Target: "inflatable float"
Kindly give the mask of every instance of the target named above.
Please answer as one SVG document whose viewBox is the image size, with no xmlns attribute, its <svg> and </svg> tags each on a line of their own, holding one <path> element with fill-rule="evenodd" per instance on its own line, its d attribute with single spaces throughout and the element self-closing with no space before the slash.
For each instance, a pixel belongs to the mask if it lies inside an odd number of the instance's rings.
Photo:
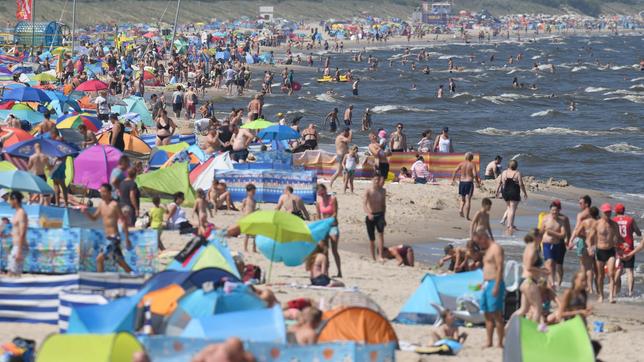
<svg viewBox="0 0 644 362">
<path fill-rule="evenodd" d="M 338 81 L 334 78 L 336 77 L 328 76 L 323 76 L 322 78 L 319 78 L 318 77 L 317 82 L 321 83 L 328 82 L 336 82 Z M 349 80 L 345 75 L 341 75 L 340 78 L 339 82 L 348 82 Z"/>
</svg>

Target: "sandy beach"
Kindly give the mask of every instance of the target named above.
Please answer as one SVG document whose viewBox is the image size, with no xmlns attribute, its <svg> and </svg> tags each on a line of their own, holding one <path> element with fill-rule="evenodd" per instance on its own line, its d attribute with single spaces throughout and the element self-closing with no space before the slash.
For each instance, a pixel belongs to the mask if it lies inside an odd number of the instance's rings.
<svg viewBox="0 0 644 362">
<path fill-rule="evenodd" d="M 341 232 L 340 247 L 344 277 L 342 281 L 350 288 L 354 288 L 366 294 L 379 304 L 390 320 L 394 318 L 406 300 L 416 288 L 425 273 L 438 271 L 431 265 L 420 263 L 413 267 L 398 267 L 392 260 L 383 264 L 371 261 L 368 256 L 368 244 L 364 227 L 364 213 L 362 209 L 362 195 L 368 182 L 356 182 L 356 194 L 344 194 L 338 192 L 340 228 Z M 445 182 L 434 185 L 386 184 L 388 205 L 387 226 L 385 237 L 386 246 L 403 243 L 417 245 L 435 242 L 439 237 L 466 238 L 469 223 L 458 216 L 456 189 Z M 637 361 L 644 352 L 642 344 L 631 343 L 644 337 L 644 306 L 631 304 L 593 304 L 594 314 L 589 320 L 589 326 L 595 319 L 605 322 L 605 333 L 590 333 L 591 337 L 601 342 L 603 346 L 600 356 L 603 361 Z M 298 297 L 308 297 L 318 300 L 328 298 L 335 294 L 335 290 L 317 290 L 306 288 L 309 283 L 308 275 L 303 266 L 290 268 L 280 264 L 274 264 L 269 285 L 282 303 Z M 502 354 L 501 348 L 483 349 L 485 334 L 483 327 L 463 328 L 470 335 L 462 351 L 457 357 L 422 356 L 412 352 L 397 352 L 397 359 L 401 361 L 500 361 Z M 581 194 L 590 194 L 598 200 L 609 200 L 609 196 L 598 192 L 571 187 L 549 186 L 547 182 L 534 181 L 528 182 L 530 203 L 544 205 L 555 196 L 565 202 L 575 200 Z M 56 332 L 56 326 L 8 323 L 0 331 L 0 340 L 8 340 L 15 336 L 29 337 L 41 342 L 48 334 Z M 431 327 L 393 324 L 400 341 L 421 345 L 428 345 Z M 160 254 L 161 263 L 165 265 L 183 246 L 189 238 L 169 231 L 163 233 L 163 242 L 169 248 Z M 241 215 L 237 211 L 219 211 L 212 220 L 219 227 L 225 227 L 234 223 Z M 270 264 L 262 254 L 243 253 L 245 262 L 259 265 L 265 273 Z M 474 194 L 473 205 L 479 205 L 481 198 L 493 192 L 493 183 L 488 181 Z M 232 251 L 243 251 L 243 238 L 232 238 L 227 241 Z M 502 201 L 495 199 L 492 214 L 494 221 L 500 217 L 504 209 Z M 272 209 L 274 204 L 261 204 L 261 209 Z M 332 261 L 329 273 L 335 274 L 335 267 Z M 523 208 L 522 215 L 530 213 Z M 309 205 L 309 211 L 314 212 L 314 208 Z M 333 191 L 338 191 L 338 184 Z"/>
</svg>

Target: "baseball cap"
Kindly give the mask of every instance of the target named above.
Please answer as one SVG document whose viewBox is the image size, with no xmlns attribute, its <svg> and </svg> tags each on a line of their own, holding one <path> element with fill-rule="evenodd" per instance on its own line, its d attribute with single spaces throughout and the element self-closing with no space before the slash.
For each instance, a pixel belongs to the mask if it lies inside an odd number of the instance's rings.
<svg viewBox="0 0 644 362">
<path fill-rule="evenodd" d="M 562 202 L 558 199 L 556 199 L 551 202 L 550 207 L 558 207 L 556 208 L 560 209 L 562 208 L 561 203 Z"/>
<path fill-rule="evenodd" d="M 605 212 L 611 212 L 612 210 L 612 206 L 608 203 L 603 203 L 600 208 L 601 212 L 607 213 Z"/>
<path fill-rule="evenodd" d="M 625 212 L 625 206 L 621 203 L 617 203 L 615 206 L 614 211 L 621 214 Z"/>
</svg>

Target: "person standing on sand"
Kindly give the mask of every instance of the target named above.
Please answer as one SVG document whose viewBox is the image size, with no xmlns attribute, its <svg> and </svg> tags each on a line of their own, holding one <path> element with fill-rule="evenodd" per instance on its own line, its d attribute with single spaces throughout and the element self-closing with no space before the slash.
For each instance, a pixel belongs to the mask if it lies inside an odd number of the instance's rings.
<svg viewBox="0 0 644 362">
<path fill-rule="evenodd" d="M 593 258 L 589 256 L 589 252 L 592 248 L 592 241 L 588 238 L 591 233 L 599 216 L 599 210 L 595 207 L 591 207 L 591 200 L 589 196 L 585 195 L 579 201 L 582 211 L 578 213 L 576 227 L 571 237 L 568 247 L 570 249 L 575 248 L 580 262 L 580 271 L 584 272 L 586 276 L 586 284 L 588 289 L 588 293 L 592 293 L 595 277 L 595 264 Z"/>
<path fill-rule="evenodd" d="M 310 216 L 302 199 L 300 196 L 294 194 L 294 189 L 290 186 L 286 186 L 282 195 L 281 195 L 275 208 L 277 211 L 282 210 L 286 212 L 297 216 L 305 220 L 310 220 Z"/>
<path fill-rule="evenodd" d="M 133 247 L 129 238 L 128 223 L 119 206 L 117 201 L 112 198 L 112 185 L 105 183 L 99 189 L 101 200 L 94 213 L 90 214 L 86 208 L 82 208 L 81 212 L 94 222 L 101 216 L 104 226 L 104 233 L 108 243 L 103 250 L 100 251 L 96 259 L 97 267 L 97 272 L 104 272 L 104 264 L 106 258 L 115 261 L 126 273 L 130 273 L 132 270 L 126 262 L 121 249 L 121 242 L 118 224 L 120 221 L 125 238 L 126 246 L 128 250 Z"/>
<path fill-rule="evenodd" d="M 404 127 L 402 123 L 398 123 L 396 127 L 396 131 L 392 132 L 390 137 L 389 146 L 392 152 L 407 152 L 408 150 L 406 135 L 404 134 L 403 129 Z"/>
<path fill-rule="evenodd" d="M 553 203 L 559 207 L 559 218 L 564 227 L 565 234 L 563 239 L 562 252 L 562 256 L 561 261 L 556 263 L 555 267 L 556 271 L 556 277 L 558 281 L 558 286 L 562 283 L 564 276 L 563 261 L 564 263 L 565 255 L 567 250 L 566 246 L 568 245 L 572 233 L 571 228 L 569 217 L 565 215 L 561 212 L 561 200 L 554 200 Z"/>
<path fill-rule="evenodd" d="M 343 164 L 344 156 L 348 153 L 349 145 L 352 141 L 352 132 L 350 128 L 346 127 L 343 132 L 338 135 L 335 140 L 336 152 L 336 158 L 337 166 L 336 171 L 332 177 L 330 181 L 330 188 L 332 188 L 335 180 L 342 174 L 343 170 Z"/>
<path fill-rule="evenodd" d="M 634 240 L 633 235 L 642 236 L 642 234 L 635 220 L 630 216 L 625 215 L 625 207 L 622 203 L 615 204 L 615 211 L 616 215 L 612 220 L 618 224 L 620 234 L 624 242 L 618 245 L 622 252 L 622 256 L 620 258 L 623 268 L 626 272 L 628 281 L 628 296 L 633 297 L 634 281 L 634 268 L 635 260 L 633 255 L 629 256 L 629 253 L 634 250 Z M 617 293 L 621 288 L 621 281 L 622 269 L 618 269 L 615 278 L 617 284 L 616 289 Z"/>
<path fill-rule="evenodd" d="M 16 210 L 11 222 L 12 226 L 11 230 L 12 246 L 10 254 L 7 260 L 7 273 L 11 276 L 19 277 L 22 275 L 25 256 L 28 249 L 28 244 L 26 239 L 28 226 L 28 217 L 22 206 L 23 194 L 17 191 L 12 191 L 9 195 L 9 199 L 11 207 Z"/>
<path fill-rule="evenodd" d="M 444 153 L 453 153 L 454 151 L 452 139 L 450 138 L 448 133 L 449 131 L 448 127 L 444 127 L 440 135 L 437 136 L 434 143 L 433 148 L 435 152 Z"/>
<path fill-rule="evenodd" d="M 334 223 L 331 227 L 326 239 L 322 240 L 321 245 L 322 243 L 325 254 L 328 254 L 329 245 L 332 252 L 338 272 L 335 277 L 342 278 L 341 265 L 341 260 L 338 250 L 338 246 L 340 234 L 338 226 L 338 203 L 336 197 L 328 194 L 326 186 L 318 183 L 316 193 L 316 208 L 319 219 L 330 218 L 335 219 Z"/>
<path fill-rule="evenodd" d="M 486 347 L 492 347 L 494 330 L 496 328 L 498 339 L 498 347 L 503 349 L 504 331 L 504 322 L 503 315 L 505 295 L 504 272 L 505 261 L 503 248 L 495 242 L 491 240 L 485 232 L 475 232 L 472 239 L 480 248 L 484 252 L 483 261 L 483 293 L 481 294 L 480 309 L 484 312 L 487 338 L 487 342 Z"/>
<path fill-rule="evenodd" d="M 378 260 L 383 262 L 384 258 L 383 250 L 384 248 L 384 231 L 386 224 L 385 216 L 386 208 L 386 191 L 383 187 L 379 177 L 374 177 L 372 180 L 372 184 L 365 192 L 363 203 L 364 210 L 367 215 L 365 219 L 368 237 L 369 238 L 371 255 L 374 261 L 376 261 L 376 252 L 375 248 L 376 230 L 378 234 Z"/>
<path fill-rule="evenodd" d="M 27 166 L 30 172 L 40 178 L 46 182 L 47 180 L 45 170 L 49 165 L 49 160 L 48 156 L 42 153 L 40 143 L 36 143 L 34 146 L 34 153 L 29 157 Z M 40 195 L 40 204 L 45 205 L 47 199 L 44 195 Z"/>
<path fill-rule="evenodd" d="M 615 287 L 614 278 L 616 254 L 616 244 L 622 240 L 619 230 L 619 226 L 610 217 L 612 212 L 612 208 L 610 204 L 606 203 L 600 207 L 600 218 L 591 232 L 590 240 L 596 242 L 596 247 L 595 251 L 589 251 L 589 256 L 595 256 L 597 272 L 596 277 L 599 299 L 600 304 L 604 299 L 604 294 L 603 289 L 604 285 L 605 271 L 604 267 L 607 266 L 609 283 L 609 299 L 611 303 L 615 303 Z"/>
<path fill-rule="evenodd" d="M 494 239 L 490 223 L 490 215 L 489 215 L 492 205 L 492 201 L 488 198 L 483 198 L 481 203 L 482 205 L 480 210 L 476 212 L 474 217 L 471 222 L 470 229 L 470 239 L 475 232 L 484 232 L 488 233 L 489 237 L 494 241 Z"/>
<path fill-rule="evenodd" d="M 374 131 L 369 134 L 370 143 L 368 146 L 369 151 L 374 158 L 376 162 L 375 166 L 376 170 L 376 174 L 382 188 L 388 175 L 389 170 L 390 166 L 384 150 L 384 145 L 379 142 L 377 134 Z"/>
<path fill-rule="evenodd" d="M 516 229 L 514 221 L 519 202 L 521 201 L 521 191 L 523 191 L 524 199 L 527 199 L 527 193 L 521 173 L 518 170 L 518 162 L 512 159 L 509 163 L 508 168 L 502 172 L 499 181 L 496 192 L 497 196 L 501 195 L 506 202 L 507 207 L 504 216 L 506 224 L 506 234 L 511 236 Z"/>
<path fill-rule="evenodd" d="M 453 172 L 451 184 L 455 184 L 456 175 L 459 174 L 459 188 L 458 192 L 460 197 L 460 203 L 459 216 L 467 218 L 465 219 L 470 220 L 470 214 L 471 200 L 474 190 L 474 184 L 475 180 L 480 189 L 481 183 L 476 165 L 473 161 L 474 155 L 470 152 L 465 153 L 465 160 L 459 164 Z"/>
<path fill-rule="evenodd" d="M 550 213 L 544 217 L 540 230 L 543 235 L 542 244 L 545 266 L 549 273 L 549 286 L 554 287 L 561 285 L 561 280 L 557 280 L 556 273 L 557 265 L 563 264 L 565 246 L 566 244 L 564 239 L 566 234 L 564 222 L 560 216 L 561 206 L 557 199 L 550 204 Z"/>
</svg>

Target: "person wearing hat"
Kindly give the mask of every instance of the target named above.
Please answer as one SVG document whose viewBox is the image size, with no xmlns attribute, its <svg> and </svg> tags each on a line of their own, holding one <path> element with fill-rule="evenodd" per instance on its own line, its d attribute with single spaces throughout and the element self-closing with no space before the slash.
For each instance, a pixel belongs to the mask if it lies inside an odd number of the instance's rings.
<svg viewBox="0 0 644 362">
<path fill-rule="evenodd" d="M 641 237 L 642 233 L 636 222 L 631 216 L 625 215 L 625 207 L 621 202 L 615 205 L 615 212 L 616 216 L 612 219 L 618 226 L 619 233 L 623 240 L 623 243 L 618 244 L 618 254 L 621 254 L 620 259 L 623 268 L 618 268 L 615 276 L 616 288 L 617 293 L 621 288 L 621 276 L 624 269 L 626 272 L 628 283 L 628 296 L 632 298 L 634 286 L 634 274 L 635 256 L 630 254 L 634 249 L 634 234 Z"/>
<path fill-rule="evenodd" d="M 542 242 L 542 246 L 545 266 L 548 271 L 548 284 L 553 287 L 557 285 L 561 285 L 561 280 L 556 281 L 556 274 L 557 265 L 562 265 L 563 263 L 566 245 L 565 241 L 566 231 L 564 220 L 560 216 L 561 204 L 559 200 L 554 200 L 550 205 L 550 213 L 544 217 L 540 230 L 543 236 Z"/>
<path fill-rule="evenodd" d="M 112 112 L 109 117 L 112 124 L 112 127 L 110 135 L 110 145 L 115 148 L 124 153 L 125 148 L 124 137 L 124 126 L 119 122 L 118 118 L 118 114 Z"/>
<path fill-rule="evenodd" d="M 448 131 L 449 131 L 448 127 L 444 127 L 441 134 L 437 136 L 434 145 L 433 149 L 437 152 L 444 153 L 453 153 L 454 151 L 452 140 L 449 136 Z"/>
<path fill-rule="evenodd" d="M 612 208 L 610 204 L 606 203 L 600 206 L 600 217 L 592 231 L 588 239 L 596 241 L 594 254 L 596 262 L 596 283 L 599 296 L 598 301 L 602 303 L 604 299 L 603 286 L 604 288 L 605 266 L 608 270 L 609 288 L 609 299 L 611 303 L 615 303 L 615 274 L 616 246 L 618 242 L 622 240 L 619 230 L 618 224 L 611 219 Z M 589 251 L 589 255 L 593 256 L 593 251 Z"/>
<path fill-rule="evenodd" d="M 493 161 L 492 161 L 486 166 L 484 179 L 489 180 L 493 180 L 500 176 L 502 169 L 501 165 L 502 159 L 501 155 L 497 155 Z"/>
<path fill-rule="evenodd" d="M 286 125 L 286 120 L 284 116 L 284 113 L 280 112 L 276 114 L 276 116 L 278 120 L 278 124 L 281 125 Z"/>
</svg>

